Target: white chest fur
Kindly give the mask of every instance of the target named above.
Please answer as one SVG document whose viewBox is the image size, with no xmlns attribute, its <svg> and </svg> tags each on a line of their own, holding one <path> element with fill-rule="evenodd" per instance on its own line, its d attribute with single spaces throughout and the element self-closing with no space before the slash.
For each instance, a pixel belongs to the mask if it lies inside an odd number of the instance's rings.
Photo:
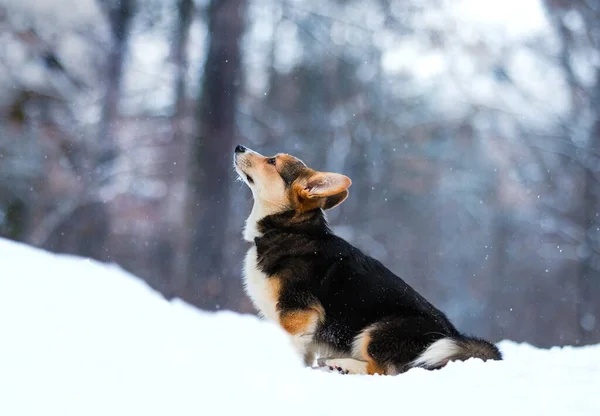
<svg viewBox="0 0 600 416">
<path fill-rule="evenodd" d="M 274 322 L 278 322 L 278 314 L 276 310 L 277 298 L 277 294 L 273 287 L 273 282 L 261 271 L 257 268 L 257 251 L 255 245 L 248 250 L 245 260 L 244 267 L 244 284 L 246 292 L 261 315 L 265 318 Z"/>
</svg>

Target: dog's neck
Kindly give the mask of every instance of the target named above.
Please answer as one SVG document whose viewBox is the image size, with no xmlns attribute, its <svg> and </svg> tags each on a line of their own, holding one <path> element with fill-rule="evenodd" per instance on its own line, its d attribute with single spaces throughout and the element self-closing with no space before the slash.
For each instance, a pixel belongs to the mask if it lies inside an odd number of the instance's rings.
<svg viewBox="0 0 600 416">
<path fill-rule="evenodd" d="M 253 243 L 256 238 L 262 236 L 263 233 L 259 231 L 259 227 L 258 225 L 261 220 L 266 217 L 277 213 L 282 210 L 278 207 L 262 203 L 258 203 L 255 201 L 251 212 L 249 216 L 246 221 L 245 226 L 243 233 L 243 237 L 245 241 Z"/>
<path fill-rule="evenodd" d="M 323 235 L 332 233 L 329 227 L 323 210 L 319 209 L 315 209 L 308 212 L 300 213 L 291 210 L 270 215 L 265 217 L 258 222 L 258 231 L 263 235 L 269 234 L 275 235 L 281 233 L 287 234 L 310 235 Z"/>
<path fill-rule="evenodd" d="M 291 210 L 282 211 L 273 207 L 266 206 L 255 203 L 250 215 L 247 219 L 243 234 L 244 240 L 254 243 L 256 238 L 262 237 L 264 233 L 273 230 L 284 230 L 287 232 L 295 232 L 315 234 L 326 234 L 331 233 L 323 210 L 317 209 L 299 214 Z"/>
</svg>

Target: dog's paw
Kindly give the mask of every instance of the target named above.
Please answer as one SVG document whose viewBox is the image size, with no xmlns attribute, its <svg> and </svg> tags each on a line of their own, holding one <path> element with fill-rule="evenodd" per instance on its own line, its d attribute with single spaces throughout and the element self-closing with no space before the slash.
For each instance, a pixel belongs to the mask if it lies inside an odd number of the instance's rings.
<svg viewBox="0 0 600 416">
<path fill-rule="evenodd" d="M 312 367 L 314 370 L 326 372 L 330 373 L 347 374 L 348 374 L 348 371 L 343 369 L 343 368 L 338 366 L 324 365 L 318 365 L 320 366 Z"/>
<path fill-rule="evenodd" d="M 347 370 L 339 366 L 335 365 L 331 365 L 326 368 L 328 368 L 330 372 L 336 372 L 340 374 L 349 374 L 349 370 Z"/>
<path fill-rule="evenodd" d="M 330 372 L 335 372 L 341 374 L 366 374 L 366 362 L 356 360 L 348 358 L 335 358 L 331 359 L 319 359 L 317 362 L 320 367 L 329 371 Z"/>
</svg>

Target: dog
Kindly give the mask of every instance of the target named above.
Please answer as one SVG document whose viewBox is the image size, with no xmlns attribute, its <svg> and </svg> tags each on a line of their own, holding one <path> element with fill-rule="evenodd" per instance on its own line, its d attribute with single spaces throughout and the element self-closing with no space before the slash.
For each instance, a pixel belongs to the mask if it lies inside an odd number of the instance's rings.
<svg viewBox="0 0 600 416">
<path fill-rule="evenodd" d="M 267 157 L 239 144 L 234 151 L 234 166 L 239 178 L 249 186 L 255 201 L 243 231 L 244 240 L 252 244 L 245 258 L 243 271 L 245 291 L 262 317 L 279 325 L 290 335 L 294 346 L 307 366 L 313 366 L 317 357 L 317 367 L 347 374 L 396 375 L 417 367 L 431 370 L 443 368 L 450 361 L 476 358 L 484 360 L 502 360 L 498 347 L 488 341 L 460 333 L 444 314 L 381 263 L 334 234 L 328 225 L 324 212 L 339 205 L 348 197 L 351 180 L 343 174 L 314 171 L 298 158 L 283 153 Z"/>
</svg>

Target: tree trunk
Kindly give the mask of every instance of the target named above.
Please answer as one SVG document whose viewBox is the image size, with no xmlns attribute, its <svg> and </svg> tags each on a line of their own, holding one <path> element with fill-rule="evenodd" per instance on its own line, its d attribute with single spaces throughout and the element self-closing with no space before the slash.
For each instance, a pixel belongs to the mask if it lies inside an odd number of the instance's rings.
<svg viewBox="0 0 600 416">
<path fill-rule="evenodd" d="M 585 233 L 584 254 L 580 269 L 579 282 L 580 295 L 578 308 L 580 325 L 583 345 L 600 341 L 600 219 L 600 178 L 595 168 L 599 161 L 598 153 L 600 149 L 600 71 L 596 72 L 596 85 L 592 95 L 591 106 L 596 116 L 594 124 L 588 143 L 588 156 L 584 161 L 584 197 L 582 209 L 582 227 Z"/>
<path fill-rule="evenodd" d="M 186 76 L 188 65 L 186 50 L 191 24 L 193 20 L 194 6 L 193 0 L 177 0 L 177 24 L 173 36 L 173 62 L 177 70 L 175 81 L 175 92 L 174 113 L 172 119 L 173 142 L 179 144 L 183 153 L 189 148 L 190 130 L 184 127 L 191 121 L 189 116 L 186 95 Z M 185 289 L 186 281 L 186 265 L 189 242 L 186 238 L 188 234 L 184 220 L 174 238 L 168 239 L 163 244 L 172 246 L 167 250 L 163 251 L 170 256 L 171 268 L 167 274 L 168 297 L 177 296 Z M 181 215 L 185 217 L 184 207 L 179 207 Z M 181 160 L 185 160 L 187 153 L 180 155 Z M 183 194 L 184 201 L 187 196 Z M 188 189 L 183 189 L 184 194 Z"/>
<path fill-rule="evenodd" d="M 106 86 L 106 93 L 104 100 L 102 119 L 100 123 L 98 142 L 99 146 L 95 153 L 94 161 L 96 173 L 100 179 L 104 176 L 117 155 L 117 141 L 115 135 L 114 126 L 119 114 L 118 108 L 123 74 L 125 54 L 130 31 L 130 27 L 134 12 L 135 0 L 120 0 L 118 1 L 104 1 L 112 36 L 112 43 L 107 57 Z"/>
<path fill-rule="evenodd" d="M 583 222 L 585 233 L 585 259 L 581 262 L 579 278 L 579 292 L 580 290 L 578 309 L 579 321 L 581 332 L 581 341 L 582 345 L 596 343 L 600 340 L 599 332 L 600 324 L 600 269 L 600 253 L 598 240 L 600 223 L 597 215 L 600 210 L 600 199 L 598 194 L 600 186 L 598 180 L 590 170 L 586 169 L 585 174 L 585 191 L 583 211 L 584 215 Z"/>
<path fill-rule="evenodd" d="M 175 122 L 174 129 L 176 138 L 180 137 L 182 133 L 181 122 L 185 112 L 185 93 L 186 87 L 185 80 L 187 68 L 187 63 L 186 48 L 189 35 L 189 30 L 193 19 L 192 16 L 194 8 L 193 0 L 178 0 L 177 10 L 178 22 L 176 30 L 174 34 L 174 42 L 173 57 L 174 63 L 177 69 L 177 73 L 175 83 Z"/>
<path fill-rule="evenodd" d="M 209 7 L 209 25 L 210 41 L 198 111 L 198 134 L 192 145 L 192 156 L 189 203 L 190 210 L 188 214 L 193 222 L 191 245 L 188 255 L 187 288 L 181 297 L 201 307 L 211 309 L 227 303 L 229 281 L 231 277 L 227 270 L 225 250 L 227 224 L 230 208 L 229 185 L 232 180 L 232 156 L 236 136 L 235 121 L 236 104 L 242 76 L 241 65 L 240 41 L 244 28 L 245 0 L 214 0 Z"/>
</svg>

